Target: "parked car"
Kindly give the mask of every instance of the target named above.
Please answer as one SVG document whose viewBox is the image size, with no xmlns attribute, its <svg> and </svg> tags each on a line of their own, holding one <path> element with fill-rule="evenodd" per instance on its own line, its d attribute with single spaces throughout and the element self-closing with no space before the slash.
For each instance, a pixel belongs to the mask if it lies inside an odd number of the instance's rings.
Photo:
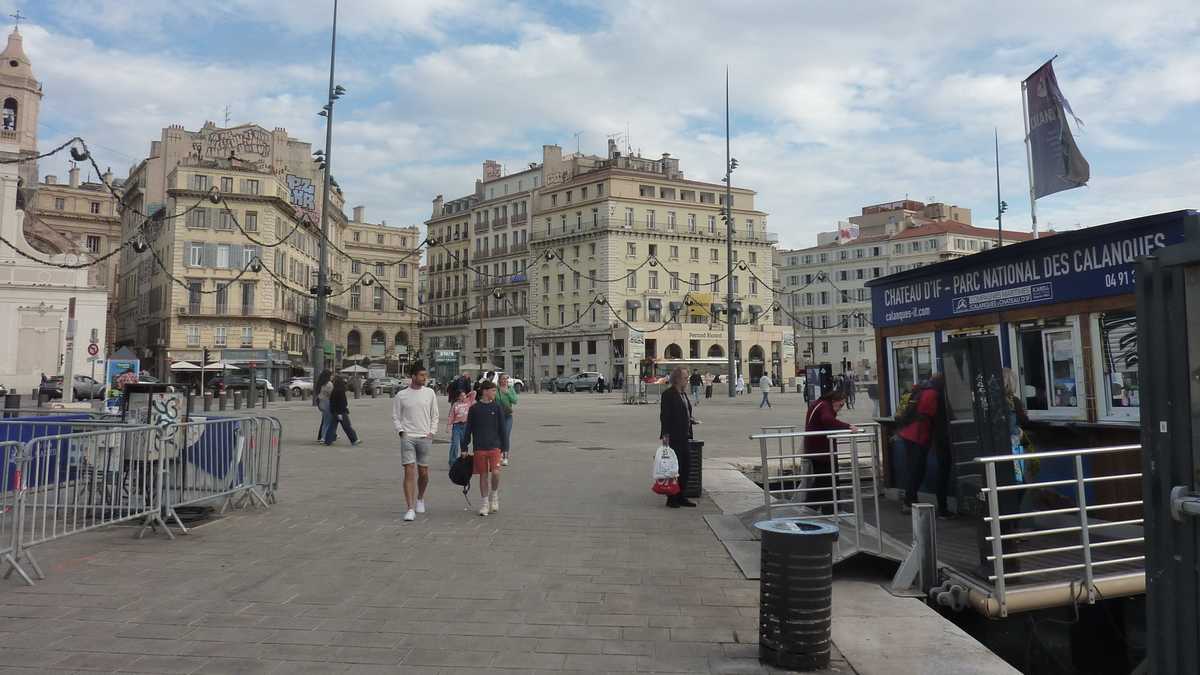
<svg viewBox="0 0 1200 675">
<path fill-rule="evenodd" d="M 554 382 L 555 391 L 565 391 L 570 392 L 595 390 L 599 381 L 602 376 L 599 372 L 582 372 L 580 373 L 566 375 L 556 378 Z"/>
<path fill-rule="evenodd" d="M 248 390 L 250 386 L 251 377 L 244 375 L 223 375 L 212 378 L 206 382 L 206 386 L 215 394 L 219 394 L 223 391 Z M 274 391 L 274 387 L 269 380 L 263 377 L 255 377 L 256 387 L 261 391 Z"/>
<path fill-rule="evenodd" d="M 304 396 L 311 396 L 313 391 L 313 378 L 306 376 L 301 376 L 292 378 L 282 385 L 285 389 L 290 390 L 291 395 L 296 398 Z"/>
<path fill-rule="evenodd" d="M 78 375 L 74 377 L 73 396 L 75 400 L 88 400 L 103 396 L 104 386 L 99 382 L 88 376 Z M 39 386 L 39 395 L 45 395 L 50 399 L 61 399 L 63 395 L 63 376 L 55 376 L 49 378 Z"/>
<path fill-rule="evenodd" d="M 506 374 L 503 370 L 496 371 L 485 371 L 479 381 L 485 380 L 492 382 L 498 385 L 500 375 Z M 519 393 L 524 392 L 525 388 L 524 381 L 513 376 L 509 375 L 510 385 Z"/>
<path fill-rule="evenodd" d="M 402 389 L 407 387 L 407 382 L 395 377 L 382 377 L 367 382 L 363 390 L 369 393 L 378 387 L 382 393 L 393 395 Z"/>
<path fill-rule="evenodd" d="M 144 372 L 140 372 L 138 378 L 139 383 L 160 383 L 160 380 L 152 375 Z"/>
</svg>

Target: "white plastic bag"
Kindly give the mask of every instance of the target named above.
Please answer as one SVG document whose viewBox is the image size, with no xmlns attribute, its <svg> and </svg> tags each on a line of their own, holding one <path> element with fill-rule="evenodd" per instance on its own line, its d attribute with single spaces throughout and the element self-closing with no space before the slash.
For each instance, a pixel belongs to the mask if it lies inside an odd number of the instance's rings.
<svg viewBox="0 0 1200 675">
<path fill-rule="evenodd" d="M 675 478 L 679 477 L 679 468 L 677 456 L 674 451 L 668 446 L 662 445 L 657 449 L 652 470 L 652 479 L 657 480 Z"/>
</svg>

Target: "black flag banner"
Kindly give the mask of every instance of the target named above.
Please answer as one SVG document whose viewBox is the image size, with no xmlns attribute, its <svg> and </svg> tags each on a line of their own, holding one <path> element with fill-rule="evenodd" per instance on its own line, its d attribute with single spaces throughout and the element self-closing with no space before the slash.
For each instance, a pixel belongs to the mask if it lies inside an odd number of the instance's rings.
<svg viewBox="0 0 1200 675">
<path fill-rule="evenodd" d="M 1086 185 L 1090 176 L 1090 168 L 1075 142 L 1064 113 L 1068 113 L 1081 125 L 1060 89 L 1053 68 L 1052 61 L 1048 61 L 1024 81 L 1032 178 L 1034 199 Z"/>
</svg>

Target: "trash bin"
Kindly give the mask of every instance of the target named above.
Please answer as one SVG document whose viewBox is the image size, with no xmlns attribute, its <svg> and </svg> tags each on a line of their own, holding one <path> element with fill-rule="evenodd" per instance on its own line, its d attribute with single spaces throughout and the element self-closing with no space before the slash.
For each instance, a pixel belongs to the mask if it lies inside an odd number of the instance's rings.
<svg viewBox="0 0 1200 675">
<path fill-rule="evenodd" d="M 708 384 L 705 388 L 705 399 L 712 399 L 713 389 L 713 384 Z"/>
<path fill-rule="evenodd" d="M 688 445 L 689 465 L 689 469 L 687 477 L 686 476 L 688 489 L 680 495 L 683 497 L 688 498 L 700 498 L 702 493 L 702 458 L 704 443 L 703 441 L 689 440 Z"/>
<path fill-rule="evenodd" d="M 833 546 L 838 537 L 838 528 L 828 523 L 794 518 L 781 518 L 755 523 L 761 537 L 760 617 L 759 659 L 769 665 L 790 670 L 818 670 L 827 668 L 830 662 L 831 636 Z"/>
</svg>

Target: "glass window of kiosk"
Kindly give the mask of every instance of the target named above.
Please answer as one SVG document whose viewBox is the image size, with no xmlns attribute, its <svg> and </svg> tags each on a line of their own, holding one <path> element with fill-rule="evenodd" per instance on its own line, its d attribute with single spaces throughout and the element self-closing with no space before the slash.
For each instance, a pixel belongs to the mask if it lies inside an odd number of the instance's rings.
<svg viewBox="0 0 1200 675">
<path fill-rule="evenodd" d="M 1140 417 L 1140 389 L 1138 359 L 1138 341 L 1136 315 L 1133 311 L 1115 311 L 1092 314 L 1092 335 L 1098 414 L 1100 418 L 1115 421 L 1137 421 Z"/>
<path fill-rule="evenodd" d="M 1082 352 L 1076 317 L 1063 319 L 1021 323 L 1014 330 L 1012 350 L 1018 369 L 1019 395 L 1031 417 L 1081 419 L 1086 417 L 1085 404 L 1085 384 L 1083 379 Z"/>
<path fill-rule="evenodd" d="M 934 360 L 934 335 L 930 334 L 889 338 L 887 342 L 888 365 L 890 373 L 892 410 L 895 415 L 900 396 L 915 384 L 931 377 L 936 371 Z"/>
</svg>

